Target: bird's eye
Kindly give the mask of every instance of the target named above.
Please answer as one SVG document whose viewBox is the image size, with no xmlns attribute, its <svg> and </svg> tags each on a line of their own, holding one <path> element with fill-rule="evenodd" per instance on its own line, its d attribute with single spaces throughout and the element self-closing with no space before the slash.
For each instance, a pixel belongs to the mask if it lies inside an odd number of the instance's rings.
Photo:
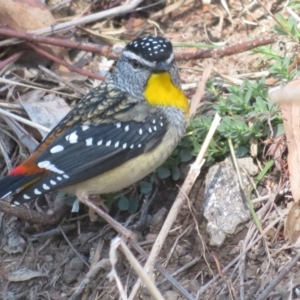
<svg viewBox="0 0 300 300">
<path fill-rule="evenodd" d="M 140 67 L 140 63 L 136 60 L 134 59 L 130 61 L 131 64 L 134 69 L 138 69 Z"/>
</svg>

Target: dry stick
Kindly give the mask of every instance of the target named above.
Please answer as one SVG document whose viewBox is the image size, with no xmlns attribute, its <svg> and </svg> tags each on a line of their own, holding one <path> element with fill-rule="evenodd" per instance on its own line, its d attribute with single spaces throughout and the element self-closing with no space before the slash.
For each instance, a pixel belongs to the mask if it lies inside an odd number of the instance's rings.
<svg viewBox="0 0 300 300">
<path fill-rule="evenodd" d="M 59 76 L 55 73 L 41 65 L 37 66 L 45 73 L 49 76 L 50 76 L 56 80 L 61 83 L 61 82 L 78 93 L 82 95 L 86 95 L 86 91 L 85 91 L 74 84 L 73 84 L 67 80 Z"/>
<path fill-rule="evenodd" d="M 91 283 L 93 277 L 95 277 L 100 270 L 103 269 L 108 269 L 109 266 L 110 268 L 110 263 L 109 259 L 103 259 L 101 260 L 95 264 L 92 265 L 87 273 L 84 278 L 76 288 L 73 294 L 70 298 L 69 300 L 73 300 L 78 299 L 78 296 L 81 295 L 85 287 Z"/>
<path fill-rule="evenodd" d="M 90 22 L 94 22 L 109 17 L 116 16 L 121 14 L 125 14 L 132 11 L 134 9 L 143 1 L 141 0 L 132 0 L 130 1 L 126 1 L 125 4 L 119 6 L 111 9 L 79 18 L 78 19 L 62 23 L 43 28 L 32 32 L 31 33 L 39 35 L 52 34 L 62 30 L 68 29 L 72 27 L 82 25 Z M 0 43 L 0 47 L 18 43 L 20 43 L 20 40 L 13 38 Z"/>
<path fill-rule="evenodd" d="M 168 280 L 171 285 L 186 297 L 185 299 L 191 300 L 195 300 L 195 298 L 190 294 L 188 292 L 173 276 L 169 274 L 165 268 L 160 265 L 161 264 L 156 263 L 155 266 L 156 269 Z M 133 240 L 129 240 L 130 245 L 144 258 L 147 259 L 148 257 L 148 253 L 138 244 L 134 241 Z"/>
<path fill-rule="evenodd" d="M 80 260 L 89 268 L 90 266 L 89 264 L 84 258 L 74 247 L 68 238 L 63 229 L 59 224 L 58 228 L 60 229 L 61 233 L 69 246 L 70 246 L 73 251 Z"/>
<path fill-rule="evenodd" d="M 204 156 L 211 140 L 213 135 L 217 128 L 221 119 L 218 114 L 216 114 L 206 138 L 198 155 L 195 162 L 191 166 L 190 170 L 176 199 L 173 205 L 161 230 L 153 246 L 148 259 L 145 265 L 146 272 L 152 276 L 154 264 L 161 250 L 165 240 L 173 224 L 176 219 L 181 208 L 194 183 L 196 179 L 200 173 L 200 169 L 203 162 Z M 140 278 L 134 286 L 130 295 L 129 299 L 134 299 L 137 293 L 141 283 Z"/>
<path fill-rule="evenodd" d="M 110 253 L 114 248 L 116 249 L 119 245 L 127 259 L 130 263 L 131 267 L 135 270 L 139 277 L 143 282 L 154 299 L 163 300 L 164 300 L 160 292 L 153 281 L 147 273 L 142 267 L 138 261 L 121 238 L 117 237 L 112 240 L 111 244 L 111 248 Z M 113 254 L 116 255 L 116 253 Z"/>
<path fill-rule="evenodd" d="M 120 56 L 120 53 L 115 51 L 111 46 L 101 46 L 96 44 L 86 43 L 82 43 L 77 41 L 73 41 L 60 38 L 47 37 L 19 31 L 6 28 L 0 28 L 0 35 L 18 38 L 22 39 L 22 40 L 35 43 L 51 45 L 66 48 L 76 49 L 85 51 L 99 54 L 109 58 L 116 59 Z M 1 41 L 0 44 L 1 46 Z"/>
<path fill-rule="evenodd" d="M 184 51 L 175 54 L 175 58 L 178 60 L 195 59 L 201 59 L 213 57 L 219 57 L 228 56 L 247 51 L 256 48 L 260 46 L 271 44 L 277 42 L 277 36 L 275 35 L 270 35 L 272 36 L 267 36 L 260 38 L 247 42 L 240 43 L 225 48 L 209 50 L 198 50 L 193 52 L 189 51 Z"/>
<path fill-rule="evenodd" d="M 57 57 L 53 55 L 41 48 L 29 42 L 26 43 L 26 44 L 35 51 L 40 54 L 57 63 L 62 65 L 66 67 L 71 71 L 76 72 L 83 75 L 93 78 L 103 81 L 105 80 L 105 77 L 82 69 L 74 66 L 74 65 L 69 64 Z"/>
<path fill-rule="evenodd" d="M 28 120 L 17 115 L 11 113 L 0 108 L 0 116 L 1 114 L 8 117 L 9 117 L 18 121 L 22 123 L 30 126 L 39 130 L 41 130 L 48 133 L 49 132 L 50 132 L 49 128 L 47 128 L 43 126 Z"/>
<path fill-rule="evenodd" d="M 200 261 L 202 259 L 199 257 L 194 258 L 192 261 L 191 261 L 187 263 L 187 264 L 173 272 L 171 275 L 173 277 L 177 276 L 177 275 L 191 267 Z M 158 286 L 166 282 L 167 280 L 167 278 L 165 278 L 155 284 Z"/>
<path fill-rule="evenodd" d="M 297 251 L 297 253 L 295 257 L 287 264 L 285 266 L 281 271 L 277 277 L 273 279 L 270 283 L 264 290 L 256 300 L 262 300 L 267 299 L 268 296 L 271 292 L 279 283 L 290 271 L 296 264 L 299 261 L 300 257 L 300 251 Z"/>
<path fill-rule="evenodd" d="M 15 81 L 3 78 L 0 77 L 0 83 L 5 83 L 13 85 L 21 86 L 23 87 L 30 88 L 43 91 L 50 93 L 52 93 L 63 96 L 70 97 L 77 99 L 79 98 L 78 96 L 61 92 L 57 91 L 50 90 L 48 89 L 42 88 L 38 86 L 33 85 L 25 84 Z M 24 108 L 20 106 L 21 110 L 22 109 Z M 2 103 L 1 107 L 3 105 Z"/>
<path fill-rule="evenodd" d="M 25 51 L 20 51 L 12 55 L 6 59 L 0 62 L 0 71 L 6 66 L 12 62 L 14 62 L 20 58 L 24 52 Z"/>
<path fill-rule="evenodd" d="M 111 217 L 99 207 L 92 202 L 87 196 L 78 196 L 78 199 L 83 203 L 94 210 L 97 214 L 101 216 L 107 223 L 111 225 L 112 228 L 117 231 L 120 235 L 125 237 L 127 238 L 131 238 L 134 240 L 136 240 L 136 238 L 134 234 L 129 230 L 125 228 L 119 223 Z"/>
<path fill-rule="evenodd" d="M 0 200 L 0 212 L 3 212 L 21 219 L 26 220 L 30 223 L 38 224 L 43 225 L 47 225 L 56 224 L 60 222 L 60 221 L 69 209 L 68 205 L 57 207 L 53 213 L 54 214 L 49 215 L 46 213 L 33 210 L 26 208 L 26 206 L 13 207 L 6 201 L 2 200 L 1 202 Z"/>
<path fill-rule="evenodd" d="M 39 144 L 34 138 L 30 136 L 22 126 L 15 120 L 6 116 L 2 115 L 2 118 L 6 123 L 9 127 L 14 133 L 18 139 L 19 142 L 23 145 L 31 152 L 32 152 L 36 149 Z"/>
<path fill-rule="evenodd" d="M 101 46 L 93 44 L 87 44 L 74 41 L 59 39 L 61 38 L 53 38 L 41 36 L 30 33 L 26 33 L 13 30 L 5 28 L 0 28 L 0 35 L 18 37 L 26 41 L 58 46 L 66 48 L 70 48 L 82 50 L 99 54 L 109 58 L 116 59 L 120 56 L 120 52 L 116 52 L 109 46 Z M 233 55 L 237 53 L 247 51 L 257 47 L 265 45 L 274 43 L 277 41 L 277 37 L 274 35 L 270 36 L 267 36 L 247 42 L 241 43 L 224 48 L 218 49 L 202 50 L 198 50 L 191 52 L 190 50 L 186 51 L 175 52 L 175 56 L 176 60 L 201 59 L 215 57 L 219 57 Z M 4 41 L 0 43 L 0 47 L 3 46 Z"/>
</svg>

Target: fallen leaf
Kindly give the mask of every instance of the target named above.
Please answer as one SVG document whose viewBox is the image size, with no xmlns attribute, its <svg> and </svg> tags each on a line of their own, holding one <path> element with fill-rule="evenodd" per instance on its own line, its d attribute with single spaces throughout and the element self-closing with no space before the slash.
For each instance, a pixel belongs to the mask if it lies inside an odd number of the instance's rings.
<svg viewBox="0 0 300 300">
<path fill-rule="evenodd" d="M 34 271 L 29 269 L 24 268 L 24 269 L 17 270 L 12 272 L 9 275 L 8 273 L 7 280 L 9 281 L 18 282 L 22 281 L 26 281 L 36 277 L 40 277 L 49 276 L 46 274 L 42 273 L 38 271 Z"/>
<path fill-rule="evenodd" d="M 61 119 L 70 111 L 70 107 L 67 104 L 64 99 L 53 94 L 50 94 L 45 96 L 45 92 L 37 90 L 28 92 L 20 97 L 20 101 L 30 118 L 34 122 L 47 128 L 51 129 L 61 121 Z M 41 130 L 40 132 L 44 138 L 47 133 Z"/>
<path fill-rule="evenodd" d="M 3 1 L 0 1 L 0 23 L 5 24 L 14 29 L 30 31 L 49 26 L 55 23 L 55 20 L 51 13 L 40 1 L 36 0 L 7 0 Z"/>
</svg>

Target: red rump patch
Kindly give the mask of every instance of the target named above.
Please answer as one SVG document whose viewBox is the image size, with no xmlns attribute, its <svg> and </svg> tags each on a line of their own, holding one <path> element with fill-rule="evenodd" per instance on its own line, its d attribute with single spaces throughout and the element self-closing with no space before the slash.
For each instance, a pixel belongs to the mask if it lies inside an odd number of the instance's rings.
<svg viewBox="0 0 300 300">
<path fill-rule="evenodd" d="M 28 174 L 28 170 L 27 170 L 26 166 L 22 165 L 19 165 L 19 166 L 13 169 L 9 174 L 10 175 L 24 175 Z"/>
</svg>

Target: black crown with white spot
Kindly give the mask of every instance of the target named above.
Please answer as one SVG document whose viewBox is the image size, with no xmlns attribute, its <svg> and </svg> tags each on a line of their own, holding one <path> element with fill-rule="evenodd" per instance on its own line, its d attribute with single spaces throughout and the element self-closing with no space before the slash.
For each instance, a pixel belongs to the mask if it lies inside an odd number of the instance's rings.
<svg viewBox="0 0 300 300">
<path fill-rule="evenodd" d="M 147 36 L 141 37 L 136 39 L 128 44 L 125 49 L 130 51 L 139 56 L 140 56 L 146 60 L 151 61 L 162 61 L 166 60 L 170 57 L 173 52 L 173 48 L 171 42 L 162 37 L 158 36 Z"/>
</svg>

